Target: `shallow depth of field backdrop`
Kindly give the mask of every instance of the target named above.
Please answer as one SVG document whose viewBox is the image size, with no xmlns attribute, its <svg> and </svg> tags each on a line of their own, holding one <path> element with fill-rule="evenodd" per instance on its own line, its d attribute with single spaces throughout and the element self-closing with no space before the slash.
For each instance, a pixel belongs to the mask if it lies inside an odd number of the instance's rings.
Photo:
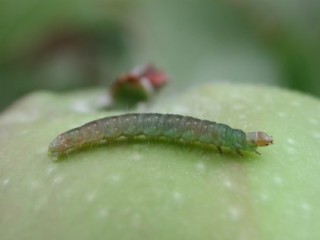
<svg viewBox="0 0 320 240">
<path fill-rule="evenodd" d="M 74 0 L 0 0 L 0 239 L 47 239 L 167 239 L 196 239 L 309 240 L 320 239 L 319 221 L 320 217 L 320 153 L 319 149 L 320 133 L 320 86 L 320 0 L 179 0 L 163 1 L 96 0 L 92 1 Z M 275 144 L 260 149 L 262 156 L 245 153 L 243 159 L 229 150 L 220 155 L 213 147 L 187 146 L 167 142 L 127 141 L 92 148 L 69 155 L 61 161 L 53 162 L 47 154 L 48 143 L 59 133 L 95 119 L 124 112 L 128 109 L 107 110 L 92 105 L 100 95 L 105 95 L 109 86 L 119 74 L 126 72 L 135 66 L 150 62 L 165 71 L 171 79 L 160 95 L 148 104 L 138 106 L 147 111 L 181 114 L 218 121 L 246 131 L 262 130 L 273 136 Z"/>
<path fill-rule="evenodd" d="M 0 109 L 3 109 L 19 97 L 31 91 L 42 89 L 63 90 L 83 88 L 89 86 L 107 86 L 119 74 L 138 64 L 152 62 L 167 71 L 172 79 L 169 87 L 182 89 L 201 82 L 216 81 L 241 83 L 246 82 L 262 84 L 278 85 L 320 96 L 319 77 L 320 48 L 319 44 L 320 34 L 320 2 L 316 0 L 288 0 L 278 1 L 274 0 L 216 1 L 205 0 L 201 1 L 128 1 L 124 0 L 104 1 L 95 1 L 61 0 L 55 1 L 13 0 L 0 2 Z"/>
</svg>

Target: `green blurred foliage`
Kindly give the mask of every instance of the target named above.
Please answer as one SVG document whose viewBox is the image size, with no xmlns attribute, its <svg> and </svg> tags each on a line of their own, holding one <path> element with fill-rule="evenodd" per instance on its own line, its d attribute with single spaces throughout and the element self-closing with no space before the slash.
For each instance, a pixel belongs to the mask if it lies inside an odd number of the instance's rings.
<svg viewBox="0 0 320 240">
<path fill-rule="evenodd" d="M 28 0 L 0 0 L 0 110 L 26 92 L 38 89 L 64 90 L 97 85 L 106 86 L 119 74 L 138 64 L 152 62 L 167 70 L 173 81 L 171 87 L 186 87 L 191 84 L 208 81 L 250 82 L 286 86 L 320 96 L 320 88 L 318 84 L 320 77 L 320 50 L 319 46 L 320 32 L 320 16 L 318 12 L 320 2 L 316 0 L 275 1 L 247 0 L 243 1 L 229 0 L 178 1 L 116 0 L 109 1 L 51 0 L 44 1 Z"/>
</svg>

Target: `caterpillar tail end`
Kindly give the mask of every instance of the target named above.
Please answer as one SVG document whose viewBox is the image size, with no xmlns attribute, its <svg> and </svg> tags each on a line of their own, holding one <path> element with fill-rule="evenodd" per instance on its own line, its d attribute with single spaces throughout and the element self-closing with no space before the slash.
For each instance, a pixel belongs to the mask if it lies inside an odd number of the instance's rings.
<svg viewBox="0 0 320 240">
<path fill-rule="evenodd" d="M 60 154 L 59 150 L 61 147 L 61 145 L 58 138 L 55 138 L 50 144 L 48 148 L 48 156 L 54 161 L 58 161 L 61 155 L 61 152 Z"/>
<path fill-rule="evenodd" d="M 48 150 L 48 156 L 54 161 L 58 161 L 60 157 L 60 156 L 61 155 L 56 152 L 50 151 L 50 147 Z"/>
</svg>

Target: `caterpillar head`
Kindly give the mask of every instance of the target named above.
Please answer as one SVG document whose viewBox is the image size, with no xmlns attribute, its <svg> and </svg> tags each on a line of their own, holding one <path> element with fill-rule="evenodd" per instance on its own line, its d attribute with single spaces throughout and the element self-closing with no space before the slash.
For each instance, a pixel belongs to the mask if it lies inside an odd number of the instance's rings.
<svg viewBox="0 0 320 240">
<path fill-rule="evenodd" d="M 264 132 L 259 131 L 257 132 L 250 132 L 246 133 L 246 140 L 248 145 L 254 147 L 269 146 L 267 145 L 273 144 L 273 138 Z"/>
</svg>

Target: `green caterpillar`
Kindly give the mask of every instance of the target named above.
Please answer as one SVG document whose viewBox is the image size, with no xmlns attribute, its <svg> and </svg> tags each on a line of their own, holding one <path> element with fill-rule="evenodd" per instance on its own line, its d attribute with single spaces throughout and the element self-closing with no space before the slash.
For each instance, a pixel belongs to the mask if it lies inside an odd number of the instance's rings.
<svg viewBox="0 0 320 240">
<path fill-rule="evenodd" d="M 205 144 L 212 144 L 217 146 L 219 152 L 222 152 L 221 147 L 226 147 L 231 149 L 242 155 L 241 151 L 249 151 L 261 154 L 256 150 L 258 146 L 266 146 L 273 143 L 272 137 L 263 132 L 250 132 L 246 133 L 239 129 L 234 129 L 225 124 L 199 119 L 188 116 L 184 116 L 172 114 L 142 113 L 133 113 L 99 119 L 85 124 L 77 128 L 72 129 L 57 136 L 50 144 L 47 153 L 55 159 L 70 152 L 81 148 L 88 145 L 100 144 L 106 141 L 113 141 L 122 136 L 129 138 L 144 135 L 146 138 L 153 139 L 164 137 L 168 139 L 177 140 L 181 139 L 188 143 L 199 142 Z"/>
</svg>

